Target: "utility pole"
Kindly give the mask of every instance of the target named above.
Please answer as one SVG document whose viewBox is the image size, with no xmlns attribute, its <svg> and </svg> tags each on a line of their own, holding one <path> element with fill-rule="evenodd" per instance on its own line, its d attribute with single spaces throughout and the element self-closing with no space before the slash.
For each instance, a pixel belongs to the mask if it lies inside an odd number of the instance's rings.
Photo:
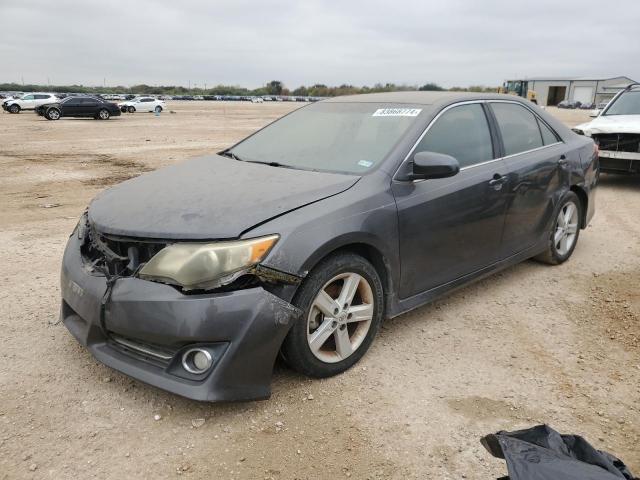
<svg viewBox="0 0 640 480">
<path fill-rule="evenodd" d="M 22 84 L 24 87 L 24 76 L 23 75 L 21 76 Z"/>
<path fill-rule="evenodd" d="M 191 82 L 189 79 L 188 84 L 188 89 L 191 90 Z"/>
</svg>

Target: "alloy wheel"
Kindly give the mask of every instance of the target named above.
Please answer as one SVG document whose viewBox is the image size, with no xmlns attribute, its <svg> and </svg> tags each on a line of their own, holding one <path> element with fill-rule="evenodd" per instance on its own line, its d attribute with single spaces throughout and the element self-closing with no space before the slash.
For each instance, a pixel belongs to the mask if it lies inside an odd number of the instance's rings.
<svg viewBox="0 0 640 480">
<path fill-rule="evenodd" d="M 49 111 L 48 114 L 49 119 L 54 120 L 55 120 L 59 119 L 60 115 L 59 111 L 57 109 L 53 109 Z"/>
<path fill-rule="evenodd" d="M 105 120 L 107 120 L 109 117 L 109 113 L 108 111 L 103 109 L 104 110 L 100 110 L 99 115 L 100 119 Z"/>
<path fill-rule="evenodd" d="M 561 209 L 557 217 L 556 228 L 554 236 L 554 245 L 559 255 L 563 256 L 568 254 L 571 250 L 575 243 L 578 230 L 578 209 L 575 203 L 569 201 Z"/>
<path fill-rule="evenodd" d="M 343 360 L 350 356 L 361 346 L 371 326 L 374 312 L 374 296 L 371 286 L 365 278 L 358 274 L 350 272 L 345 272 L 337 275 L 327 282 L 320 290 L 311 305 L 307 319 L 307 341 L 311 351 L 316 358 L 327 363 L 335 363 Z"/>
</svg>

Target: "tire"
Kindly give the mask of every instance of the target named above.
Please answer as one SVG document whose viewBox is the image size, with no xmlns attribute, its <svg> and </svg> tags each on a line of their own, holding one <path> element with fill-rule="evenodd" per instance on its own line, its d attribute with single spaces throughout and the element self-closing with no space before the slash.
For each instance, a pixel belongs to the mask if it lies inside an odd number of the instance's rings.
<svg viewBox="0 0 640 480">
<path fill-rule="evenodd" d="M 549 237 L 547 250 L 535 257 L 536 260 L 552 265 L 558 265 L 568 260 L 571 256 L 577 244 L 579 238 L 581 223 L 583 206 L 579 198 L 575 193 L 570 191 L 564 196 L 556 213 L 552 230 Z"/>
<path fill-rule="evenodd" d="M 9 112 L 15 114 L 16 114 L 20 113 L 21 109 L 20 105 L 14 104 L 9 107 Z"/>
<path fill-rule="evenodd" d="M 162 107 L 158 105 L 158 106 L 155 107 L 154 112 L 157 113 L 159 113 L 163 111 Z"/>
<path fill-rule="evenodd" d="M 136 111 L 135 107 L 131 106 L 129 106 L 128 105 L 127 110 L 130 113 L 134 113 Z"/>
<path fill-rule="evenodd" d="M 101 109 L 98 113 L 96 117 L 97 119 L 102 120 L 108 120 L 110 117 L 110 112 L 106 109 Z"/>
<path fill-rule="evenodd" d="M 300 287 L 292 302 L 304 312 L 301 318 L 293 325 L 282 346 L 282 356 L 291 368 L 310 377 L 322 378 L 332 376 L 343 372 L 359 361 L 369 348 L 381 324 L 384 307 L 383 287 L 377 272 L 369 262 L 360 256 L 352 253 L 340 253 L 327 258 L 315 267 Z M 319 302 L 323 311 L 318 308 Z M 346 303 L 339 305 L 345 299 Z"/>
<path fill-rule="evenodd" d="M 56 108 L 49 108 L 45 113 L 45 117 L 49 120 L 53 121 L 58 120 L 61 116 L 61 111 Z"/>
</svg>

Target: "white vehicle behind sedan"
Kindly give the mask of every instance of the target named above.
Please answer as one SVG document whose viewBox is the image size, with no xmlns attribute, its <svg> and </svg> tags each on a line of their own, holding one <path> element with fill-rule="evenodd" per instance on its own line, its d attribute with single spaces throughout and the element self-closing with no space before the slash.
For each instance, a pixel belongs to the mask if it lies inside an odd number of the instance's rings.
<svg viewBox="0 0 640 480">
<path fill-rule="evenodd" d="M 591 137 L 599 148 L 600 171 L 607 173 L 620 173 L 635 174 L 640 173 L 640 84 L 632 84 L 616 95 L 605 107 L 593 121 L 573 127 L 574 132 Z"/>
<path fill-rule="evenodd" d="M 37 107 L 44 104 L 58 102 L 59 100 L 54 94 L 46 93 L 29 93 L 17 98 L 13 98 L 6 100 L 2 103 L 2 108 L 8 112 L 16 114 L 23 110 L 33 110 Z"/>
<path fill-rule="evenodd" d="M 128 101 L 119 103 L 118 105 L 123 113 L 146 112 L 155 112 L 159 113 L 166 108 L 165 102 L 152 97 L 145 96 L 141 96 Z"/>
</svg>

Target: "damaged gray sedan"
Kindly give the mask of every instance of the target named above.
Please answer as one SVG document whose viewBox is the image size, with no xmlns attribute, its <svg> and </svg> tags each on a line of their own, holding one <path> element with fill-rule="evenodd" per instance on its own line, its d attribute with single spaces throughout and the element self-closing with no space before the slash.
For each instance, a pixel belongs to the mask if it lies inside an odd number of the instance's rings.
<svg viewBox="0 0 640 480">
<path fill-rule="evenodd" d="M 594 212 L 594 190 L 597 180 L 597 152 L 591 139 L 577 135 L 533 104 L 512 96 L 456 93 L 406 92 L 336 98 L 300 108 L 217 155 L 200 158 L 131 179 L 96 196 L 80 220 L 66 247 L 62 268 L 62 319 L 67 328 L 99 361 L 141 381 L 193 399 L 215 401 L 268 398 L 272 371 L 278 353 L 296 371 L 315 377 L 326 377 L 345 371 L 365 355 L 382 321 L 417 307 L 467 283 L 534 256 L 552 265 L 567 261 Z"/>
</svg>

